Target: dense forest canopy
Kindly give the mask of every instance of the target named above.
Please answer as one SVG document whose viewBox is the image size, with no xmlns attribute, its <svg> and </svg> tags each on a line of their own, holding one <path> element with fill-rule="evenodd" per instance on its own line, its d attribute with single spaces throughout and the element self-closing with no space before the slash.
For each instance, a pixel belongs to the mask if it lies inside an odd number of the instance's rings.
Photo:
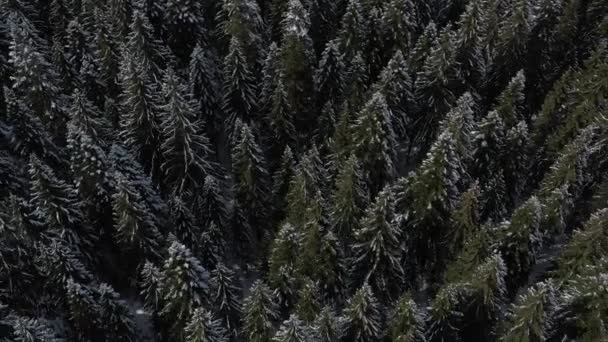
<svg viewBox="0 0 608 342">
<path fill-rule="evenodd" d="M 128 342 L 151 341 L 200 342 L 242 342 L 608 341 L 608 0 L 0 0 L 0 341 L 35 342 Z"/>
</svg>

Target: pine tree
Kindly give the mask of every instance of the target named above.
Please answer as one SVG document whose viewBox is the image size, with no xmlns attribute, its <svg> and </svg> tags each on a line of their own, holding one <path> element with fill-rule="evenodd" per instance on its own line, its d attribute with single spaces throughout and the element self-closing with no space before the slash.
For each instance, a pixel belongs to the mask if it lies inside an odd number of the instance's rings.
<svg viewBox="0 0 608 342">
<path fill-rule="evenodd" d="M 50 234 L 60 236 L 71 245 L 80 248 L 83 252 L 88 249 L 95 240 L 97 236 L 88 225 L 83 216 L 79 199 L 77 198 L 75 189 L 67 184 L 56 176 L 53 170 L 33 156 L 30 158 L 29 171 L 31 182 L 31 202 L 36 208 L 33 213 L 34 217 L 40 220 L 47 228 Z"/>
<path fill-rule="evenodd" d="M 359 221 L 369 201 L 366 184 L 362 178 L 360 167 L 355 156 L 351 156 L 341 168 L 335 182 L 335 190 L 332 195 L 332 203 L 330 211 L 330 216 L 332 231 L 341 239 L 343 247 L 351 239 L 353 234 L 359 226 Z"/>
<path fill-rule="evenodd" d="M 140 254 L 155 256 L 158 252 L 157 250 L 160 243 L 161 236 L 153 214 L 135 186 L 130 180 L 118 176 L 118 180 L 116 186 L 116 191 L 113 195 L 113 208 L 115 224 L 114 236 L 118 243 L 127 250 L 134 250 L 139 256 Z"/>
<path fill-rule="evenodd" d="M 375 93 L 358 115 L 357 119 L 353 126 L 353 132 L 354 150 L 359 160 L 367 182 L 370 186 L 370 194 L 375 194 L 386 184 L 392 180 L 395 174 L 395 160 L 396 156 L 395 145 L 395 135 L 391 123 L 392 114 L 387 104 L 384 96 L 380 93 Z"/>
<path fill-rule="evenodd" d="M 58 85 L 61 84 L 60 76 L 51 62 L 48 49 L 29 20 L 19 17 L 14 13 L 7 18 L 10 32 L 9 61 L 13 70 L 11 77 L 13 81 L 13 88 L 26 97 L 35 113 L 46 123 L 53 126 L 55 131 L 61 127 L 61 121 L 65 120 L 63 112 L 65 100 Z"/>
<path fill-rule="evenodd" d="M 318 341 L 323 342 L 339 342 L 343 334 L 343 321 L 341 317 L 337 317 L 330 307 L 324 307 L 318 315 L 314 323 L 313 328 L 316 330 Z"/>
<path fill-rule="evenodd" d="M 239 333 L 239 319 L 241 312 L 241 290 L 237 283 L 238 280 L 234 271 L 220 262 L 212 272 L 210 297 L 217 314 L 222 321 L 222 325 L 227 329 L 227 333 L 231 336 L 237 336 Z"/>
<path fill-rule="evenodd" d="M 195 254 L 199 254 L 199 250 L 202 246 L 201 239 L 201 229 L 196 224 L 195 217 L 185 201 L 184 198 L 176 196 L 170 200 L 169 204 L 170 208 L 170 215 L 173 228 L 172 233 L 174 234 L 178 241 L 184 241 L 184 245 Z M 207 264 L 215 262 L 217 260 L 204 260 Z"/>
<path fill-rule="evenodd" d="M 364 52 L 367 46 L 367 42 L 368 36 L 366 19 L 363 15 L 363 10 L 359 0 L 349 0 L 346 11 L 342 18 L 340 27 L 341 27 L 337 37 L 340 50 L 345 55 L 345 60 L 349 61 L 358 53 Z"/>
<path fill-rule="evenodd" d="M 499 340 L 506 342 L 512 341 L 533 340 L 542 340 L 545 338 L 550 321 L 547 316 L 547 311 L 554 302 L 555 290 L 551 282 L 536 283 L 536 286 L 529 288 L 526 293 L 520 296 L 516 304 L 513 305 L 509 313 L 505 327 L 505 331 Z"/>
<path fill-rule="evenodd" d="M 335 40 L 332 40 L 327 43 L 325 48 L 322 53 L 319 63 L 314 75 L 315 85 L 317 92 L 317 106 L 320 107 L 329 101 L 338 102 L 342 97 L 344 90 L 344 81 L 346 68 L 344 62 L 343 57 Z"/>
<path fill-rule="evenodd" d="M 223 94 L 222 109 L 226 116 L 228 132 L 231 133 L 236 120 L 239 119 L 248 122 L 252 121 L 256 107 L 256 88 L 253 71 L 250 64 L 248 64 L 242 44 L 239 40 L 232 38 L 228 49 L 228 53 L 225 57 L 223 63 L 223 71 L 224 81 L 222 89 Z M 238 132 L 233 133 L 238 134 Z"/>
<path fill-rule="evenodd" d="M 217 20 L 220 24 L 220 28 L 223 34 L 227 39 L 234 40 L 243 48 L 243 57 L 254 71 L 257 65 L 261 64 L 264 53 L 263 41 L 264 31 L 264 23 L 260 13 L 260 9 L 257 3 L 247 0 L 222 0 L 221 7 Z"/>
<path fill-rule="evenodd" d="M 209 273 L 184 245 L 178 242 L 173 242 L 168 250 L 168 257 L 165 261 L 161 271 L 162 273 L 159 289 L 161 296 L 162 307 L 159 313 L 170 326 L 170 335 L 180 340 L 184 335 L 184 329 L 195 309 L 203 304 L 208 302 L 209 294 Z"/>
<path fill-rule="evenodd" d="M 161 304 L 162 294 L 160 286 L 162 278 L 162 274 L 159 268 L 151 262 L 146 260 L 143 264 L 141 268 L 140 278 L 141 278 L 139 283 L 141 291 L 140 292 L 144 301 L 145 308 L 153 312 L 157 310 Z"/>
<path fill-rule="evenodd" d="M 280 78 L 284 86 L 288 110 L 292 112 L 295 120 L 298 134 L 307 134 L 310 126 L 310 120 L 314 120 L 312 113 L 314 87 L 313 72 L 315 57 L 312 51 L 312 41 L 308 33 L 310 29 L 310 18 L 307 10 L 299 0 L 289 0 L 286 15 L 282 22 L 282 40 L 279 54 L 280 62 Z M 277 102 L 273 101 L 273 108 Z"/>
<path fill-rule="evenodd" d="M 404 1 L 396 0 L 392 0 L 387 3 L 383 12 L 383 21 L 385 28 L 385 33 L 386 45 L 394 50 L 396 55 L 399 51 L 403 55 L 407 55 L 413 47 L 418 29 L 418 19 L 414 2 L 410 0 Z"/>
<path fill-rule="evenodd" d="M 416 96 L 427 117 L 419 123 L 419 138 L 425 141 L 434 136 L 436 124 L 440 121 L 443 115 L 454 105 L 457 98 L 461 82 L 456 59 L 456 50 L 454 34 L 448 28 L 444 28 L 444 31 L 440 34 L 437 42 L 430 50 L 417 76 L 415 84 Z"/>
<path fill-rule="evenodd" d="M 348 300 L 346 308 L 344 309 L 345 323 L 345 339 L 349 341 L 362 342 L 368 342 L 381 341 L 384 334 L 381 307 L 374 295 L 370 286 L 365 284 L 357 290 L 353 297 Z"/>
<path fill-rule="evenodd" d="M 391 123 L 399 137 L 405 137 L 409 139 L 413 136 L 412 128 L 414 115 L 416 111 L 415 100 L 413 94 L 413 84 L 408 71 L 404 66 L 407 65 L 401 50 L 397 50 L 380 74 L 378 82 L 375 85 L 375 89 L 383 94 L 392 113 Z"/>
<path fill-rule="evenodd" d="M 281 79 L 278 79 L 274 87 L 274 91 L 271 96 L 271 105 L 268 116 L 270 126 L 272 133 L 271 137 L 274 145 L 276 148 L 286 146 L 294 146 L 294 142 L 297 141 L 296 136 L 296 132 L 294 124 L 295 118 L 294 118 L 286 87 Z"/>
<path fill-rule="evenodd" d="M 278 222 L 284 218 L 287 208 L 287 194 L 289 190 L 290 184 L 294 175 L 296 167 L 296 164 L 293 153 L 290 147 L 286 146 L 282 155 L 279 167 L 273 174 L 273 183 L 272 190 L 273 206 L 276 210 L 273 214 L 273 222 Z"/>
<path fill-rule="evenodd" d="M 360 227 L 355 233 L 355 242 L 353 246 L 354 273 L 359 285 L 363 282 L 369 284 L 376 294 L 382 297 L 393 298 L 398 292 L 403 284 L 404 272 L 401 265 L 401 254 L 400 231 L 395 218 L 394 198 L 391 190 L 388 186 L 377 195 L 374 203 L 370 205 L 361 221 Z"/>
<path fill-rule="evenodd" d="M 268 187 L 267 183 L 269 177 L 263 154 L 255 139 L 252 130 L 244 123 L 240 129 L 237 144 L 233 150 L 233 172 L 234 176 L 235 210 L 239 224 L 240 234 L 244 234 L 251 243 L 259 242 L 265 231 L 265 220 L 268 216 L 267 199 Z"/>
<path fill-rule="evenodd" d="M 458 251 L 464 246 L 466 241 L 467 241 L 478 233 L 480 229 L 480 219 L 479 204 L 480 190 L 478 184 L 474 183 L 466 192 L 462 193 L 458 202 L 451 216 L 453 231 L 449 233 L 451 243 L 450 244 L 452 253 Z"/>
<path fill-rule="evenodd" d="M 564 339 L 569 338 L 584 341 L 592 341 L 604 339 L 606 335 L 606 309 L 608 305 L 608 297 L 605 289 L 606 283 L 606 258 L 597 265 L 587 265 L 580 273 L 565 285 L 558 298 L 553 313 L 553 320 L 546 318 L 549 314 L 544 315 L 546 325 L 552 328 L 551 335 Z M 554 322 L 553 326 L 549 325 Z"/>
<path fill-rule="evenodd" d="M 142 7 L 143 1 L 138 1 L 139 5 L 133 6 L 132 20 L 129 26 L 129 34 L 127 35 L 123 49 L 123 60 L 128 61 L 131 59 L 137 64 L 140 72 L 152 78 L 160 76 L 161 69 L 164 64 L 163 48 L 161 44 L 154 35 L 154 28 L 151 24 L 148 16 Z"/>
<path fill-rule="evenodd" d="M 186 340 L 193 342 L 227 342 L 228 340 L 225 328 L 221 325 L 221 321 L 214 318 L 210 312 L 202 308 L 196 308 L 193 312 L 189 322 L 186 326 L 185 329 Z"/>
<path fill-rule="evenodd" d="M 597 264 L 603 256 L 608 244 L 606 232 L 608 217 L 608 209 L 603 209 L 593 214 L 581 230 L 576 230 L 570 241 L 561 252 L 558 264 L 558 273 L 561 278 L 566 279 L 580 272 L 585 266 L 590 265 Z"/>
<path fill-rule="evenodd" d="M 469 88 L 480 90 L 480 84 L 486 75 L 487 51 L 484 42 L 488 28 L 488 19 L 486 9 L 487 4 L 482 0 L 475 0 L 466 4 L 465 12 L 461 14 L 458 23 L 458 28 L 456 34 L 456 42 L 457 54 L 456 59 L 460 66 L 463 78 Z"/>
<path fill-rule="evenodd" d="M 526 54 L 527 45 L 526 43 L 532 26 L 531 11 L 528 1 L 522 0 L 517 0 L 511 5 L 508 15 L 501 20 L 498 26 L 499 33 L 496 40 L 496 45 L 491 53 L 492 55 L 490 67 L 490 81 L 487 86 L 490 92 L 493 90 L 490 87 L 501 89 L 508 81 L 521 67 L 523 63 L 523 59 Z"/>
<path fill-rule="evenodd" d="M 208 47 L 199 43 L 193 50 L 191 54 L 188 70 L 188 91 L 192 96 L 193 99 L 197 99 L 197 107 L 202 110 L 204 121 L 209 125 L 214 125 L 221 117 L 220 113 L 221 99 L 220 91 L 221 85 L 217 62 L 214 55 Z"/>
<path fill-rule="evenodd" d="M 120 136 L 123 140 L 137 155 L 147 173 L 152 172 L 154 177 L 158 176 L 160 165 L 160 114 L 159 93 L 147 66 L 139 59 L 134 57 L 133 52 L 123 51 L 120 75 L 120 84 L 122 89 L 121 104 L 123 111 L 120 117 Z"/>
<path fill-rule="evenodd" d="M 211 159 L 213 155 L 209 142 L 200 126 L 200 122 L 196 121 L 197 113 L 196 105 L 192 100 L 191 96 L 174 72 L 170 68 L 166 73 L 163 80 L 163 95 L 167 105 L 162 106 L 162 130 L 163 142 L 161 146 L 162 150 L 163 162 L 161 166 L 165 174 L 165 180 L 175 193 L 180 193 L 185 189 L 200 186 L 199 180 L 205 176 L 216 172 L 216 167 Z"/>
<path fill-rule="evenodd" d="M 38 158 L 58 161 L 60 157 L 59 153 L 59 149 L 54 142 L 52 137 L 46 129 L 41 119 L 28 107 L 24 101 L 17 97 L 13 91 L 4 86 L 4 100 L 6 103 L 6 123 L 8 127 L 2 129 L 2 134 L 13 152 L 17 155 L 26 156 L 31 153 L 35 154 Z"/>
<path fill-rule="evenodd" d="M 417 73 L 422 71 L 425 61 L 430 54 L 433 46 L 437 44 L 437 40 L 438 36 L 437 28 L 434 22 L 430 21 L 426 26 L 421 34 L 416 41 L 415 45 L 413 46 L 413 50 L 409 52 L 408 63 L 410 66 L 412 72 Z"/>
<path fill-rule="evenodd" d="M 287 319 L 289 320 L 285 320 L 271 341 L 276 342 L 303 342 L 312 341 L 312 334 L 308 328 L 304 324 L 304 322 L 299 319 L 297 315 L 293 314 Z"/>
<path fill-rule="evenodd" d="M 131 342 L 136 340 L 135 324 L 130 309 L 125 301 L 119 299 L 119 295 L 109 284 L 101 284 L 95 291 L 97 296 L 96 301 L 99 306 L 100 314 L 99 318 L 102 323 L 103 335 L 106 340 L 122 342 Z"/>
<path fill-rule="evenodd" d="M 369 79 L 369 69 L 365 61 L 361 52 L 357 52 L 350 60 L 346 59 L 346 73 L 344 90 L 345 88 L 345 99 L 346 103 L 343 110 L 347 110 L 358 111 L 365 103 L 365 99 L 368 98 L 367 94 Z"/>
<path fill-rule="evenodd" d="M 11 330 L 8 336 L 11 341 L 22 342 L 63 342 L 66 340 L 60 337 L 59 337 L 57 333 L 50 324 L 50 323 L 43 319 L 31 318 L 13 315 L 8 317 L 5 321 L 6 325 L 10 326 Z"/>
<path fill-rule="evenodd" d="M 409 294 L 405 293 L 400 298 L 395 307 L 395 311 L 390 325 L 390 336 L 393 342 L 412 342 L 425 341 L 424 329 L 425 319 L 423 312 L 411 298 Z"/>
<path fill-rule="evenodd" d="M 318 285 L 310 279 L 306 279 L 303 284 L 299 291 L 298 296 L 298 300 L 296 306 L 296 310 L 297 314 L 302 320 L 308 324 L 312 323 L 315 319 L 320 310 L 320 295 Z"/>
<path fill-rule="evenodd" d="M 524 92 L 525 86 L 525 78 L 523 70 L 519 70 L 499 96 L 495 108 L 498 114 L 505 124 L 506 128 L 509 129 L 513 127 L 521 120 L 526 119 L 526 116 L 524 112 L 525 98 Z"/>
<path fill-rule="evenodd" d="M 272 107 L 272 97 L 275 92 L 276 85 L 279 79 L 280 71 L 279 49 L 277 43 L 273 41 L 269 47 L 264 62 L 261 75 L 261 85 L 259 95 L 258 110 L 264 113 L 269 112 Z"/>
<path fill-rule="evenodd" d="M 268 261 L 269 266 L 268 277 L 269 285 L 279 293 L 282 305 L 288 307 L 293 304 L 292 299 L 295 298 L 296 284 L 293 283 L 297 280 L 296 267 L 296 263 L 301 242 L 301 233 L 291 223 L 283 223 L 271 245 Z"/>
<path fill-rule="evenodd" d="M 526 279 L 528 272 L 535 261 L 536 255 L 540 246 L 541 238 L 539 230 L 541 218 L 542 210 L 541 204 L 536 197 L 532 197 L 515 210 L 509 221 L 504 222 L 499 229 L 499 248 L 507 266 L 509 276 L 507 284 L 510 292 L 512 291 Z"/>
<path fill-rule="evenodd" d="M 271 291 L 261 280 L 257 280 L 252 286 L 249 292 L 250 293 L 243 303 L 243 333 L 249 341 L 256 342 L 263 342 L 270 341 L 273 331 L 273 321 L 278 318 L 278 312 L 275 300 Z"/>
</svg>

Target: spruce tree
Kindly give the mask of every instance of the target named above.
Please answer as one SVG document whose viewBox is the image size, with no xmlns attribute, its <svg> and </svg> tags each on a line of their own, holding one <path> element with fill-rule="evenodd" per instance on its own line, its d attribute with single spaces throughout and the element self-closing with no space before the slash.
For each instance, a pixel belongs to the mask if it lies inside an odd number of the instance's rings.
<svg viewBox="0 0 608 342">
<path fill-rule="evenodd" d="M 244 300 L 243 307 L 243 333 L 249 341 L 256 342 L 265 342 L 270 340 L 273 334 L 273 323 L 278 317 L 278 312 L 273 294 L 266 284 L 258 279 L 252 286 L 249 292 L 249 296 Z"/>
<path fill-rule="evenodd" d="M 283 322 L 283 323 L 271 341 L 278 342 L 304 342 L 312 340 L 312 334 L 310 331 L 298 317 L 296 314 L 292 314 L 289 319 Z"/>
<path fill-rule="evenodd" d="M 325 306 L 318 315 L 314 323 L 313 327 L 316 331 L 318 340 L 321 342 L 339 342 L 343 334 L 343 321 L 341 317 L 337 317 L 332 308 Z"/>
<path fill-rule="evenodd" d="M 237 119 L 249 122 L 253 119 L 257 102 L 255 97 L 257 91 L 252 68 L 246 59 L 245 53 L 241 42 L 235 38 L 232 38 L 229 45 L 228 52 L 223 61 L 223 85 L 222 90 L 223 94 L 222 107 L 227 125 L 228 132 L 231 133 Z M 238 132 L 233 133 L 238 134 Z"/>
<path fill-rule="evenodd" d="M 196 308 L 208 302 L 209 298 L 209 273 L 184 245 L 178 242 L 173 242 L 168 250 L 168 256 L 161 270 L 162 274 L 160 281 L 159 288 L 162 306 L 159 312 L 164 321 L 170 326 L 169 335 L 179 339 L 183 338 L 185 333 L 184 329 L 187 325 L 190 318 Z"/>
<path fill-rule="evenodd" d="M 119 79 L 122 90 L 121 97 L 121 106 L 123 110 L 120 117 L 120 136 L 124 142 L 128 146 L 135 152 L 147 173 L 152 172 L 155 178 L 160 171 L 160 146 L 161 142 L 160 123 L 160 108 L 159 93 L 153 78 L 143 60 L 134 57 L 134 52 L 123 50 L 123 55 Z"/>
<path fill-rule="evenodd" d="M 241 290 L 237 283 L 238 280 L 236 272 L 231 269 L 220 262 L 212 272 L 210 281 L 211 285 L 210 294 L 211 301 L 214 305 L 215 310 L 219 318 L 222 322 L 222 326 L 226 328 L 229 336 L 238 336 L 240 326 L 239 318 L 241 314 Z"/>
<path fill-rule="evenodd" d="M 414 301 L 411 298 L 409 294 L 405 293 L 400 298 L 395 307 L 389 330 L 392 341 L 399 342 L 412 342 L 425 341 L 424 328 L 424 314 Z"/>
<path fill-rule="evenodd" d="M 400 231 L 395 219 L 394 196 L 389 186 L 379 193 L 374 202 L 367 209 L 361 221 L 360 227 L 355 233 L 355 242 L 352 246 L 353 250 L 353 271 L 356 281 L 355 286 L 363 282 L 367 284 L 382 298 L 394 298 L 403 285 L 404 272 L 401 265 L 401 256 Z"/>
<path fill-rule="evenodd" d="M 396 156 L 395 145 L 395 135 L 391 124 L 392 114 L 387 104 L 384 96 L 380 93 L 375 93 L 358 115 L 357 119 L 353 126 L 353 131 L 354 151 L 360 161 L 363 172 L 370 187 L 370 192 L 373 196 L 386 184 L 392 180 L 395 174 L 395 160 Z"/>
<path fill-rule="evenodd" d="M 310 29 L 310 20 L 308 11 L 299 0 L 289 0 L 286 15 L 282 22 L 282 40 L 279 54 L 280 62 L 280 76 L 286 97 L 287 107 L 294 117 L 298 133 L 307 136 L 310 121 L 315 119 L 312 112 L 314 89 L 313 71 L 315 58 L 312 49 L 312 41 L 308 33 Z M 273 108 L 277 102 L 273 101 Z"/>
<path fill-rule="evenodd" d="M 327 43 L 319 61 L 318 67 L 315 72 L 315 85 L 317 92 L 317 107 L 319 108 L 324 105 L 329 101 L 338 102 L 342 97 L 344 90 L 344 81 L 346 68 L 344 62 L 343 57 L 335 40 L 332 40 Z"/>
<path fill-rule="evenodd" d="M 237 145 L 234 147 L 232 156 L 234 180 L 235 206 L 235 213 L 238 224 L 237 228 L 242 229 L 238 234 L 247 238 L 250 243 L 254 243 L 259 242 L 265 232 L 265 220 L 268 216 L 267 198 L 268 190 L 268 174 L 264 157 L 251 129 L 244 123 L 240 129 Z"/>
<path fill-rule="evenodd" d="M 330 211 L 330 223 L 333 231 L 340 239 L 342 246 L 352 239 L 352 236 L 359 226 L 359 221 L 369 201 L 369 196 L 365 182 L 361 173 L 360 166 L 355 156 L 351 156 L 344 164 L 341 168 L 335 182 L 335 189 L 332 195 Z"/>
<path fill-rule="evenodd" d="M 7 332 L 7 338 L 13 341 L 22 342 L 62 342 L 66 341 L 65 339 L 59 336 L 59 335 L 47 320 L 13 315 L 4 319 L 6 326 L 10 327 L 10 332 Z"/>
<path fill-rule="evenodd" d="M 345 331 L 344 340 L 359 342 L 368 342 L 381 341 L 384 335 L 382 308 L 374 295 L 370 286 L 364 283 L 348 301 L 344 310 L 345 324 Z"/>
<path fill-rule="evenodd" d="M 186 340 L 193 342 L 227 342 L 228 340 L 225 328 L 221 325 L 221 321 L 214 318 L 210 312 L 202 308 L 196 308 L 193 312 L 189 322 L 188 323 L 185 328 Z"/>
<path fill-rule="evenodd" d="M 514 304 L 509 312 L 505 326 L 504 332 L 500 338 L 500 341 L 508 342 L 509 341 L 536 340 L 542 340 L 547 337 L 549 321 L 546 316 L 548 310 L 555 300 L 555 290 L 554 285 L 550 282 L 537 283 L 536 286 L 530 288 L 523 294 L 519 297 L 518 301 Z"/>
<path fill-rule="evenodd" d="M 185 86 L 172 70 L 168 69 L 165 74 L 163 81 L 163 95 L 167 105 L 162 106 L 162 131 L 163 141 L 161 146 L 163 160 L 162 167 L 167 184 L 175 193 L 180 193 L 185 189 L 200 186 L 199 180 L 209 174 L 215 174 L 216 168 L 212 159 L 213 152 L 207 138 L 202 130 L 201 123 L 197 119 L 197 108 Z"/>
</svg>

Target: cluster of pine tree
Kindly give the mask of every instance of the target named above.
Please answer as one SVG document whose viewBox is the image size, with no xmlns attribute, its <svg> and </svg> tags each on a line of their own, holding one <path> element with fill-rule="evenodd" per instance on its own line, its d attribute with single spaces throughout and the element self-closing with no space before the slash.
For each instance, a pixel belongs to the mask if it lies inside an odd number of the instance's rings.
<svg viewBox="0 0 608 342">
<path fill-rule="evenodd" d="M 608 0 L 0 0 L 0 340 L 21 342 L 104 341 L 246 342 L 608 341 Z"/>
</svg>

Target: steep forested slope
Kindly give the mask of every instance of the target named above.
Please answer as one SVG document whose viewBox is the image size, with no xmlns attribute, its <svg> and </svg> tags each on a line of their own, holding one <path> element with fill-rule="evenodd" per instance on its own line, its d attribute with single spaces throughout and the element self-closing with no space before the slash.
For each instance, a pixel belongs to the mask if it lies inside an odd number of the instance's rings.
<svg viewBox="0 0 608 342">
<path fill-rule="evenodd" d="M 26 342 L 73 341 L 281 342 L 562 341 L 608 341 L 608 2 L 604 0 L 48 0 L 0 0 L 0 340 Z"/>
</svg>

